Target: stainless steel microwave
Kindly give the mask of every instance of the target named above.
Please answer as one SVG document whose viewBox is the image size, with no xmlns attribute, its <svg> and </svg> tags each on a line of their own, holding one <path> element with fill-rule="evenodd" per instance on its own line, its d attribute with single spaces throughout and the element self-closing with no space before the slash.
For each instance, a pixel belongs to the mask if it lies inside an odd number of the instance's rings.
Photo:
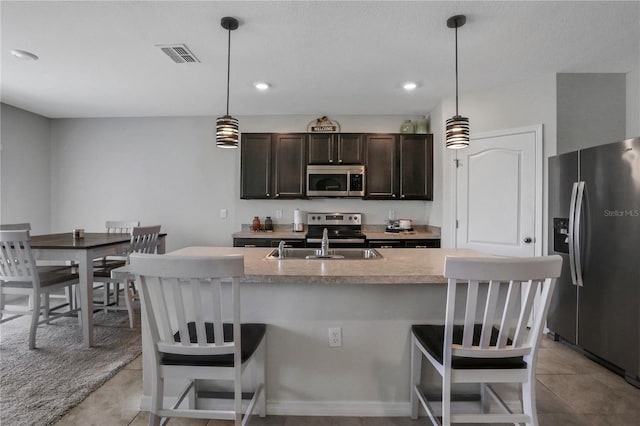
<svg viewBox="0 0 640 426">
<path fill-rule="evenodd" d="M 312 197 L 363 197 L 365 194 L 365 166 L 361 165 L 346 166 L 338 165 L 309 165 L 307 168 L 307 196 Z"/>
</svg>

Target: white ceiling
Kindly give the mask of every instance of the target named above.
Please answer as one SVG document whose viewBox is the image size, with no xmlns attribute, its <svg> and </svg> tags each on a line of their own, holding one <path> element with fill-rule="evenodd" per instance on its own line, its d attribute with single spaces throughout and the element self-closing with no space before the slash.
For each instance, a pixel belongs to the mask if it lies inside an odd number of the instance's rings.
<svg viewBox="0 0 640 426">
<path fill-rule="evenodd" d="M 464 93 L 524 80 L 555 72 L 625 72 L 638 67 L 640 52 L 640 2 L 599 1 L 469 2 L 445 1 L 199 1 L 1 1 L 1 101 L 49 117 L 97 117 L 222 115 L 225 111 L 227 32 L 219 26 L 221 17 L 234 16 L 240 20 L 240 28 L 231 34 L 231 115 L 293 114 L 342 115 L 426 114 L 444 98 L 454 96 L 454 30 L 446 27 L 447 18 L 458 13 L 467 15 L 467 24 L 458 31 L 459 41 L 461 113 L 464 109 Z M 185 43 L 202 62 L 195 64 L 175 64 L 155 45 Z M 39 56 L 38 62 L 19 60 L 10 55 L 11 49 L 27 50 Z M 256 92 L 251 83 L 261 80 L 272 83 L 271 91 Z M 408 94 L 400 86 L 409 79 L 419 82 L 418 89 Z"/>
</svg>

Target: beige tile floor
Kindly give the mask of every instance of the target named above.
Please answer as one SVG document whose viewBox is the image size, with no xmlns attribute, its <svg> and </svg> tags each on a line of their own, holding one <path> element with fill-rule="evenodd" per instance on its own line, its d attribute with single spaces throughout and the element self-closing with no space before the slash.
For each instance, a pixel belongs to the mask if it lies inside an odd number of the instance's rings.
<svg viewBox="0 0 640 426">
<path fill-rule="evenodd" d="M 619 377 L 562 344 L 544 338 L 538 359 L 537 388 L 538 409 L 540 426 L 640 426 L 640 390 L 633 387 Z M 148 413 L 139 411 L 142 386 L 142 365 L 139 357 L 93 393 L 61 419 L 55 426 L 87 426 L 91 425 L 110 426 L 143 426 L 148 424 Z M 255 426 L 414 426 L 429 424 L 424 417 L 415 422 L 408 418 L 330 417 L 268 416 L 264 420 L 256 417 L 250 423 Z M 170 424 L 176 426 L 190 425 L 211 426 L 229 426 L 231 422 L 173 419 Z"/>
</svg>

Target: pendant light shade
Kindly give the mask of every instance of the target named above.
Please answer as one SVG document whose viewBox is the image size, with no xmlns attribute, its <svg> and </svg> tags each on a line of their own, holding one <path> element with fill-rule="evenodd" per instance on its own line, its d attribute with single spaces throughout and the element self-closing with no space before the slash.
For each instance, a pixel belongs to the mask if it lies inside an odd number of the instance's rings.
<svg viewBox="0 0 640 426">
<path fill-rule="evenodd" d="M 239 139 L 239 124 L 237 119 L 229 115 L 229 92 L 230 70 L 230 57 L 231 31 L 237 29 L 239 24 L 237 19 L 230 17 L 224 17 L 221 21 L 221 26 L 228 31 L 227 83 L 226 106 L 226 113 L 223 117 L 218 117 L 216 121 L 216 146 L 222 148 L 237 148 Z"/>
<path fill-rule="evenodd" d="M 446 147 L 450 149 L 459 149 L 468 147 L 470 138 L 469 125 L 469 119 L 458 114 L 458 49 L 457 32 L 458 28 L 464 25 L 466 21 L 466 17 L 463 15 L 457 15 L 447 19 L 447 27 L 451 28 L 455 28 L 455 68 L 456 90 L 456 115 L 446 121 Z"/>
</svg>

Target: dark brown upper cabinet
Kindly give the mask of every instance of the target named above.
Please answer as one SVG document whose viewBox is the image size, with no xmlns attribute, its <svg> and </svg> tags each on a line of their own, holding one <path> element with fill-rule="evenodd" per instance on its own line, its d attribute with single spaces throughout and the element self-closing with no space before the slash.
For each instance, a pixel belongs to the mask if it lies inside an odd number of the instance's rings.
<svg viewBox="0 0 640 426">
<path fill-rule="evenodd" d="M 363 135 L 354 133 L 332 134 L 308 134 L 308 164 L 363 164 Z"/>
<path fill-rule="evenodd" d="M 365 163 L 366 167 L 365 172 L 366 176 L 365 195 L 365 199 L 397 199 L 399 190 L 398 173 L 397 135 L 391 134 L 367 134 L 365 137 Z"/>
<path fill-rule="evenodd" d="M 258 133 L 244 133 L 241 139 L 241 199 L 270 199 L 305 198 L 306 158 L 306 134 L 298 133 L 284 134 Z"/>
<path fill-rule="evenodd" d="M 305 134 L 291 134 L 275 134 L 273 151 L 274 167 L 273 182 L 274 198 L 305 198 L 306 176 L 306 155 Z"/>
<path fill-rule="evenodd" d="M 433 200 L 433 134 L 370 134 L 365 136 L 366 184 L 366 199 L 405 200 Z"/>
<path fill-rule="evenodd" d="M 414 135 L 400 135 L 399 148 L 399 187 L 400 199 L 411 200 L 433 200 L 433 134 L 416 134 Z"/>
<path fill-rule="evenodd" d="M 255 134 L 243 133 L 240 146 L 241 154 L 241 199 L 260 199 L 271 198 L 271 173 L 272 161 L 271 157 L 272 151 L 272 134 L 268 133 L 264 134 Z"/>
</svg>

